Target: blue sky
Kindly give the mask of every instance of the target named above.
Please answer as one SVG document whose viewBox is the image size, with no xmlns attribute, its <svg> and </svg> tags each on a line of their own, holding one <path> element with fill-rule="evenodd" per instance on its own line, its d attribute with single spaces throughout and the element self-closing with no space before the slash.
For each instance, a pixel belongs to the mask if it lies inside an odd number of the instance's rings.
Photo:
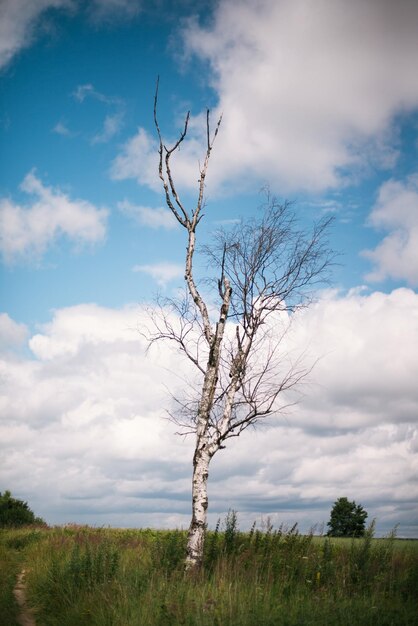
<svg viewBox="0 0 418 626">
<path fill-rule="evenodd" d="M 363 3 L 254 0 L 208 2 L 117 0 L 5 0 L 0 7 L 0 282 L 1 295 L 0 336 L 2 377 L 0 486 L 26 499 L 52 524 L 70 521 L 122 525 L 188 526 L 192 441 L 176 438 L 163 416 L 170 403 L 166 388 L 176 391 L 182 385 L 183 365 L 167 346 L 149 354 L 136 330 L 144 324 L 145 308 L 158 290 L 170 296 L 181 283 L 185 238 L 166 210 L 158 179 L 153 109 L 156 78 L 160 76 L 159 118 L 165 138 L 176 138 L 187 110 L 191 111 L 190 133 L 175 164 L 176 179 L 186 202 L 193 202 L 205 129 L 203 115 L 209 106 L 214 121 L 224 113 L 208 174 L 206 214 L 199 237 L 206 243 L 220 222 L 254 214 L 262 200 L 260 191 L 266 184 L 279 199 L 293 201 L 302 224 L 308 225 L 325 214 L 335 215 L 332 244 L 341 255 L 332 287 L 321 292 L 315 305 L 297 319 L 291 349 L 308 351 L 310 359 L 320 358 L 307 391 L 291 415 L 277 417 L 257 433 L 241 437 L 213 463 L 210 522 L 232 507 L 239 511 L 243 526 L 268 514 L 278 523 L 299 521 L 304 528 L 327 521 L 332 501 L 343 495 L 363 503 L 382 534 L 399 522 L 400 534 L 417 536 L 417 437 L 418 233 L 418 85 L 416 77 L 418 7 L 415 2 L 367 0 Z"/>
</svg>

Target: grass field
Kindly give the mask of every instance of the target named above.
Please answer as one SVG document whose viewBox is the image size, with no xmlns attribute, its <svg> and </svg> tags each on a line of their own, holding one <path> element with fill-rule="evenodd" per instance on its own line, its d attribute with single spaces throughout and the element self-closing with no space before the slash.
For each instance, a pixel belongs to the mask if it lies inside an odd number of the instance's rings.
<svg viewBox="0 0 418 626">
<path fill-rule="evenodd" d="M 208 532 L 204 570 L 193 576 L 184 574 L 182 564 L 186 539 L 184 531 L 123 530 L 72 526 L 40 529 L 0 530 L 0 623 L 5 626 L 15 626 L 17 610 L 12 593 L 17 574 L 23 567 L 27 570 L 27 602 L 34 610 L 38 626 L 129 626 L 164 625 L 246 626 L 359 625 L 418 625 L 418 541 L 399 540 L 395 538 L 373 539 L 371 531 L 363 539 L 341 540 L 300 535 L 296 528 L 259 531 L 253 528 L 249 533 L 238 532 L 234 515 L 230 513 L 221 531 Z"/>
</svg>

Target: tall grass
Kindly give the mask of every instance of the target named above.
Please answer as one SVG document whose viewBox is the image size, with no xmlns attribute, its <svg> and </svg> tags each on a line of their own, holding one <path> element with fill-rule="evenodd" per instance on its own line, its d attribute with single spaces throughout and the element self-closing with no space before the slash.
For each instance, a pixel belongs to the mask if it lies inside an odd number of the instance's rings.
<svg viewBox="0 0 418 626">
<path fill-rule="evenodd" d="M 23 551 L 28 577 L 28 598 L 41 626 L 76 626 L 200 625 L 204 626 L 305 625 L 412 625 L 418 623 L 416 615 L 418 583 L 418 542 L 406 546 L 393 536 L 380 540 L 373 539 L 373 528 L 361 539 L 347 541 L 300 534 L 297 527 L 276 529 L 268 522 L 262 530 L 253 527 L 249 533 L 239 532 L 237 515 L 230 510 L 225 521 L 207 536 L 203 569 L 192 577 L 183 571 L 186 534 L 181 531 L 121 530 L 68 527 L 37 531 L 42 534 L 18 547 L 19 535 L 9 534 L 5 552 Z"/>
<path fill-rule="evenodd" d="M 17 576 L 24 564 L 25 560 L 25 549 L 30 545 L 41 539 L 42 535 L 40 531 L 34 528 L 24 528 L 16 530 L 4 529 L 0 530 L 0 625 L 14 626 L 18 624 L 17 620 L 18 608 L 13 594 L 13 590 L 16 583 Z"/>
</svg>

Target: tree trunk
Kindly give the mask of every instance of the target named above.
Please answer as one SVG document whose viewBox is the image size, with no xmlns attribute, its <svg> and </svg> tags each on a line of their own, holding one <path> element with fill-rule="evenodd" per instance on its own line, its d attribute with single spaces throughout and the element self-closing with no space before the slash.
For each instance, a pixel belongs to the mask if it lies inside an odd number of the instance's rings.
<svg viewBox="0 0 418 626">
<path fill-rule="evenodd" d="M 209 465 L 211 458 L 206 441 L 202 445 L 198 445 L 195 452 L 193 462 L 192 499 L 192 518 L 188 533 L 187 549 L 185 567 L 187 571 L 197 570 L 202 564 L 203 560 L 204 539 L 206 530 L 208 501 L 207 489 Z"/>
<path fill-rule="evenodd" d="M 196 436 L 196 446 L 193 461 L 192 499 L 192 518 L 188 534 L 185 567 L 186 571 L 196 570 L 202 565 L 205 533 L 206 532 L 208 500 L 207 493 L 207 487 L 209 464 L 213 455 L 219 448 L 219 444 L 208 437 L 208 431 L 210 420 L 210 414 L 213 406 L 218 378 L 220 359 L 220 348 L 223 339 L 231 294 L 231 288 L 227 280 L 224 280 L 225 288 L 219 319 L 214 335 L 212 332 L 206 307 L 195 287 L 191 277 L 188 273 L 191 266 L 191 254 L 194 248 L 194 239 L 190 235 L 186 275 L 190 293 L 201 310 L 206 336 L 210 349 L 197 413 Z"/>
</svg>

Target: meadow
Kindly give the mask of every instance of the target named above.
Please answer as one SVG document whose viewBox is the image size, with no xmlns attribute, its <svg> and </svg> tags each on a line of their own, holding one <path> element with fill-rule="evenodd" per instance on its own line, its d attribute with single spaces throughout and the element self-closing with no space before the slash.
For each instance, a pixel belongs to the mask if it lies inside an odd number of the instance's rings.
<svg viewBox="0 0 418 626">
<path fill-rule="evenodd" d="M 373 526 L 362 539 L 338 539 L 299 534 L 297 527 L 274 529 L 269 525 L 261 531 L 254 526 L 249 533 L 239 532 L 235 514 L 231 511 L 222 525 L 207 535 L 204 566 L 201 571 L 192 575 L 183 573 L 183 562 L 186 536 L 184 531 L 127 530 L 73 526 L 0 530 L 0 623 L 5 626 L 15 626 L 18 611 L 12 592 L 19 572 L 26 568 L 27 600 L 34 613 L 37 626 L 135 626 L 160 625 L 243 626 L 374 625 L 385 626 L 418 624 L 418 541 L 397 539 L 394 534 L 384 539 L 373 539 Z"/>
</svg>

